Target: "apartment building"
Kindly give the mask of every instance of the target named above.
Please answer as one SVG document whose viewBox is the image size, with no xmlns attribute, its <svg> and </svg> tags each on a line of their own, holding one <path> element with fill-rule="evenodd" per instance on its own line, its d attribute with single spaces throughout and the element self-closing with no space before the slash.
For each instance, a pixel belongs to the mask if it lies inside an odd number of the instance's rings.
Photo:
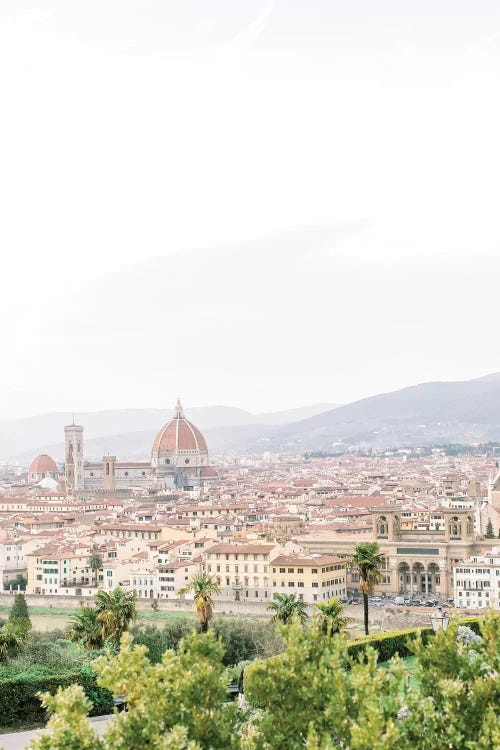
<svg viewBox="0 0 500 750">
<path fill-rule="evenodd" d="M 91 554 L 91 548 L 86 545 L 65 543 L 64 545 L 50 544 L 27 555 L 28 584 L 26 590 L 28 594 L 83 595 L 95 593 L 94 580 L 94 574 L 89 565 L 89 558 Z M 103 587 L 103 571 L 97 573 L 97 585 Z"/>
<path fill-rule="evenodd" d="M 311 603 L 330 600 L 335 597 L 340 598 L 346 597 L 346 569 L 345 560 L 333 555 L 313 555 L 309 556 L 295 555 L 279 555 L 272 562 L 270 575 L 272 594 L 278 593 L 295 594 L 299 599 Z"/>
<path fill-rule="evenodd" d="M 236 600 L 267 601 L 270 597 L 270 563 L 273 557 L 279 553 L 279 546 L 272 544 L 251 544 L 221 543 L 213 546 L 204 555 L 204 566 L 207 572 L 214 574 L 220 584 L 221 592 L 217 598 L 225 600 Z"/>
<path fill-rule="evenodd" d="M 466 561 L 454 567 L 454 597 L 456 606 L 474 609 L 485 609 L 489 608 L 500 609 L 500 546 L 478 555 L 473 555 Z"/>
</svg>

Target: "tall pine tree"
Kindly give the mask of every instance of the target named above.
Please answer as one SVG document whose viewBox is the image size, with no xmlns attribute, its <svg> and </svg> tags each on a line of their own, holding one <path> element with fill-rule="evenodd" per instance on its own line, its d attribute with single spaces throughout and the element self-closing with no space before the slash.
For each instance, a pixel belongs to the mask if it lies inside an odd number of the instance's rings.
<svg viewBox="0 0 500 750">
<path fill-rule="evenodd" d="M 486 528 L 485 538 L 489 539 L 493 539 L 494 537 L 495 536 L 491 519 L 489 519 Z"/>
</svg>

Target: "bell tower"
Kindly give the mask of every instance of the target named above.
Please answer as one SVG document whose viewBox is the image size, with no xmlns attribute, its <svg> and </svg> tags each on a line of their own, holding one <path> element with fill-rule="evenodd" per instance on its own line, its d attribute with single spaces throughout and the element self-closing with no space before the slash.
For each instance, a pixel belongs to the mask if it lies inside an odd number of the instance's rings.
<svg viewBox="0 0 500 750">
<path fill-rule="evenodd" d="M 65 436 L 65 477 L 67 494 L 71 494 L 84 490 L 83 455 L 83 426 L 78 425 L 74 424 L 69 425 L 64 428 Z"/>
</svg>

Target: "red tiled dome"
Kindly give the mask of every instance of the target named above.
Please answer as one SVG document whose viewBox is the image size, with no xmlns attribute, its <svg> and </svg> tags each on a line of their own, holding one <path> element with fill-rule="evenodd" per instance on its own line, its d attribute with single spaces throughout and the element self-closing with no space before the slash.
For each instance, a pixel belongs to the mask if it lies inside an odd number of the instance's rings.
<svg viewBox="0 0 500 750">
<path fill-rule="evenodd" d="M 180 403 L 178 402 L 176 409 L 174 418 L 169 421 L 160 431 L 155 438 L 153 445 L 153 451 L 207 451 L 207 444 L 201 432 L 190 422 L 185 418 Z"/>
<path fill-rule="evenodd" d="M 31 464 L 29 468 L 29 472 L 34 474 L 39 473 L 58 473 L 58 468 L 55 462 L 51 457 L 46 454 L 41 454 L 34 459 Z"/>
</svg>

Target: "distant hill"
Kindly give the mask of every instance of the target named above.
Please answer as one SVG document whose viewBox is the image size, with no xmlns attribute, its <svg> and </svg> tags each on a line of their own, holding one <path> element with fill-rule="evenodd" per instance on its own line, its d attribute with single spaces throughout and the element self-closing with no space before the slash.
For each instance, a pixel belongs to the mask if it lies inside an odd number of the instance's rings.
<svg viewBox="0 0 500 750">
<path fill-rule="evenodd" d="M 271 435 L 271 449 L 328 449 L 335 443 L 341 442 L 349 446 L 367 446 L 380 447 L 456 441 L 464 443 L 500 439 L 500 373 L 473 380 L 454 382 L 430 382 L 363 399 L 280 428 Z"/>
<path fill-rule="evenodd" d="M 500 372 L 472 380 L 452 382 L 429 382 L 370 397 L 342 406 L 320 404 L 279 412 L 254 415 L 241 409 L 219 406 L 187 409 L 186 414 L 205 434 L 211 453 L 242 452 L 328 450 L 339 443 L 347 447 L 387 447 L 420 445 L 450 442 L 469 443 L 500 439 Z M 155 434 L 170 416 L 169 410 L 145 409 L 109 411 L 76 415 L 76 420 L 85 426 L 85 447 L 87 458 L 100 458 L 106 451 L 123 458 L 148 458 Z M 73 419 L 71 414 L 50 414 L 28 419 L 0 423 L 0 457 L 27 460 L 44 451 L 60 461 L 63 456 L 62 427 Z"/>
<path fill-rule="evenodd" d="M 22 419 L 0 422 L 0 459 L 12 459 L 26 461 L 39 454 L 46 452 L 57 460 L 63 460 L 63 427 L 74 420 L 85 427 L 85 449 L 87 458 L 99 458 L 106 451 L 123 458 L 145 458 L 149 456 L 154 437 L 163 424 L 170 418 L 172 411 L 164 409 L 124 409 L 72 414 L 67 412 L 53 413 Z M 267 432 L 268 427 L 280 426 L 292 421 L 308 417 L 333 408 L 333 404 L 322 403 L 283 411 L 255 415 L 242 409 L 224 406 L 196 407 L 186 409 L 186 416 L 205 433 L 211 450 L 224 450 L 227 441 L 231 442 L 231 431 L 241 427 L 241 436 L 238 440 L 238 445 Z"/>
</svg>

